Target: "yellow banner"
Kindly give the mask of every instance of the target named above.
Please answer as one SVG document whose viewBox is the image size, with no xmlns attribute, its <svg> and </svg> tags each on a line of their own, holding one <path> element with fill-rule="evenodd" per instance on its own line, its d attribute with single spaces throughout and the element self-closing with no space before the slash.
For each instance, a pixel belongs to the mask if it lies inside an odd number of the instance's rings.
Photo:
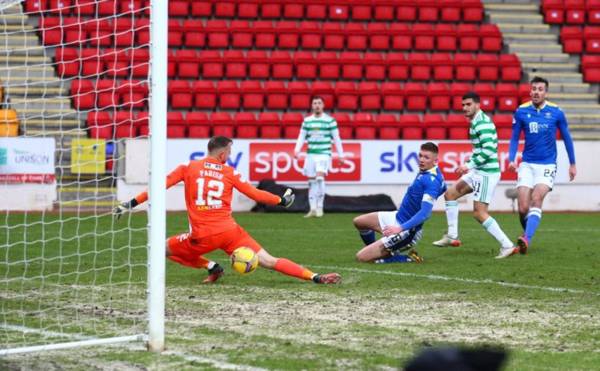
<svg viewBox="0 0 600 371">
<path fill-rule="evenodd" d="M 105 172 L 106 148 L 105 140 L 99 139 L 73 139 L 71 147 L 71 172 L 75 174 L 97 174 Z"/>
</svg>

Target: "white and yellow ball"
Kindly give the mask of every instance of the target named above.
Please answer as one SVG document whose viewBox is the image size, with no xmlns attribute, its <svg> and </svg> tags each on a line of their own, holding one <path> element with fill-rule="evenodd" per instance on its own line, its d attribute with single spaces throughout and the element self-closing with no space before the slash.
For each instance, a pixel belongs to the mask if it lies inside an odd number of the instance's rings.
<svg viewBox="0 0 600 371">
<path fill-rule="evenodd" d="M 258 257 L 255 252 L 251 249 L 247 247 L 238 247 L 230 256 L 232 268 L 237 272 L 243 275 L 248 274 L 252 272 L 257 268 L 258 264 Z"/>
</svg>

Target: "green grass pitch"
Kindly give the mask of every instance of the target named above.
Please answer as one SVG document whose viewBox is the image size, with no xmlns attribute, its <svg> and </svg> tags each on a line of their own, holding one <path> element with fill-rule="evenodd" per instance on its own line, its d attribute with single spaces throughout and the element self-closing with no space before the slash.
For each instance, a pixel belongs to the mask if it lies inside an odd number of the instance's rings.
<svg viewBox="0 0 600 371">
<path fill-rule="evenodd" d="M 587 370 L 600 368 L 600 217 L 596 214 L 545 214 L 529 254 L 498 261 L 493 259 L 499 246 L 467 212 L 460 216 L 461 248 L 439 249 L 430 244 L 445 232 L 445 216 L 437 212 L 426 225 L 424 236 L 417 249 L 426 261 L 422 264 L 359 264 L 353 257 L 363 244 L 352 225 L 353 214 L 327 214 L 321 219 L 304 220 L 300 214 L 240 214 L 234 216 L 272 255 L 286 257 L 319 272 L 337 271 L 344 277 L 341 286 L 319 286 L 262 269 L 244 277 L 227 268 L 225 277 L 215 285 L 200 285 L 206 273 L 167 262 L 166 352 L 161 356 L 144 351 L 142 344 L 85 348 L 0 358 L 0 369 L 120 369 L 185 370 L 210 369 L 396 369 L 423 347 L 440 345 L 501 346 L 510 352 L 506 367 L 511 370 Z M 145 270 L 145 213 L 137 213 L 115 224 L 110 216 L 64 215 L 71 218 L 62 224 L 54 214 L 16 214 L 5 217 L 5 225 L 0 228 L 0 292 L 1 296 L 0 349 L 9 341 L 24 340 L 1 326 L 11 324 L 43 327 L 48 331 L 83 333 L 117 333 L 128 325 L 136 331 L 144 328 L 143 315 Z M 516 214 L 494 214 L 507 235 L 517 238 L 520 228 Z M 168 215 L 168 235 L 187 231 L 186 214 L 174 213 Z M 70 325 L 72 317 L 52 303 L 68 304 L 81 318 L 93 321 L 91 327 Z M 18 312 L 43 308 L 44 319 L 21 319 Z M 226 255 L 217 251 L 209 256 L 227 266 Z M 30 292 L 27 300 L 17 300 L 24 289 Z M 48 297 L 41 299 L 30 296 L 46 290 Z M 27 260 L 33 262 L 27 265 L 14 263 Z M 62 326 L 54 322 L 64 316 Z M 102 269 L 110 263 L 115 269 Z"/>
</svg>

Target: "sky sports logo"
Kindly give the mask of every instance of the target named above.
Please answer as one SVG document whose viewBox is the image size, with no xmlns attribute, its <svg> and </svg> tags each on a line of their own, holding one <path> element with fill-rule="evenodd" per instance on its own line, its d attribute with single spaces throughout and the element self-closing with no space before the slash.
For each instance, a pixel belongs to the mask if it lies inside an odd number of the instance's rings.
<svg viewBox="0 0 600 371">
<path fill-rule="evenodd" d="M 8 160 L 7 151 L 8 153 L 7 148 L 0 147 L 0 166 L 5 165 L 7 165 Z"/>
</svg>

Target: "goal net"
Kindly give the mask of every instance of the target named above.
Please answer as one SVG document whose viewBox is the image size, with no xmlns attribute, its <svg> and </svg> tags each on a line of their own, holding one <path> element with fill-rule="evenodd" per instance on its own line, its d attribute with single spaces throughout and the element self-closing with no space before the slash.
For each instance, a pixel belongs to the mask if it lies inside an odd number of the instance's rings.
<svg viewBox="0 0 600 371">
<path fill-rule="evenodd" d="M 155 110 L 150 102 L 151 54 L 155 56 L 151 38 L 156 29 L 151 30 L 150 19 L 163 25 L 162 33 L 166 33 L 167 11 L 156 19 L 151 0 L 1 0 L 0 5 L 0 171 L 0 242 L 0 356 L 14 353 L 106 343 L 147 340 L 149 335 L 161 337 L 160 304 L 156 306 L 160 312 L 153 314 L 148 303 L 162 298 L 152 298 L 148 268 L 152 264 L 149 240 L 149 223 L 145 212 L 125 215 L 118 221 L 112 217 L 112 208 L 117 204 L 115 184 L 124 175 L 118 165 L 124 156 L 122 143 L 129 138 L 148 138 L 151 131 L 149 118 Z M 159 248 L 164 259 L 164 225 L 155 219 L 156 230 L 154 241 L 161 239 Z M 152 285 L 161 285 L 160 258 L 153 266 L 160 270 Z M 153 330 L 147 317 L 153 317 L 159 328 Z M 164 171 L 158 168 L 157 177 L 164 177 Z M 151 204 L 154 196 L 161 194 L 151 190 Z M 166 65 L 166 36 L 163 56 Z M 159 211 L 151 210 L 150 214 L 160 215 Z M 166 84 L 166 67 L 162 84 Z M 152 132 L 161 135 L 161 129 Z"/>
</svg>

